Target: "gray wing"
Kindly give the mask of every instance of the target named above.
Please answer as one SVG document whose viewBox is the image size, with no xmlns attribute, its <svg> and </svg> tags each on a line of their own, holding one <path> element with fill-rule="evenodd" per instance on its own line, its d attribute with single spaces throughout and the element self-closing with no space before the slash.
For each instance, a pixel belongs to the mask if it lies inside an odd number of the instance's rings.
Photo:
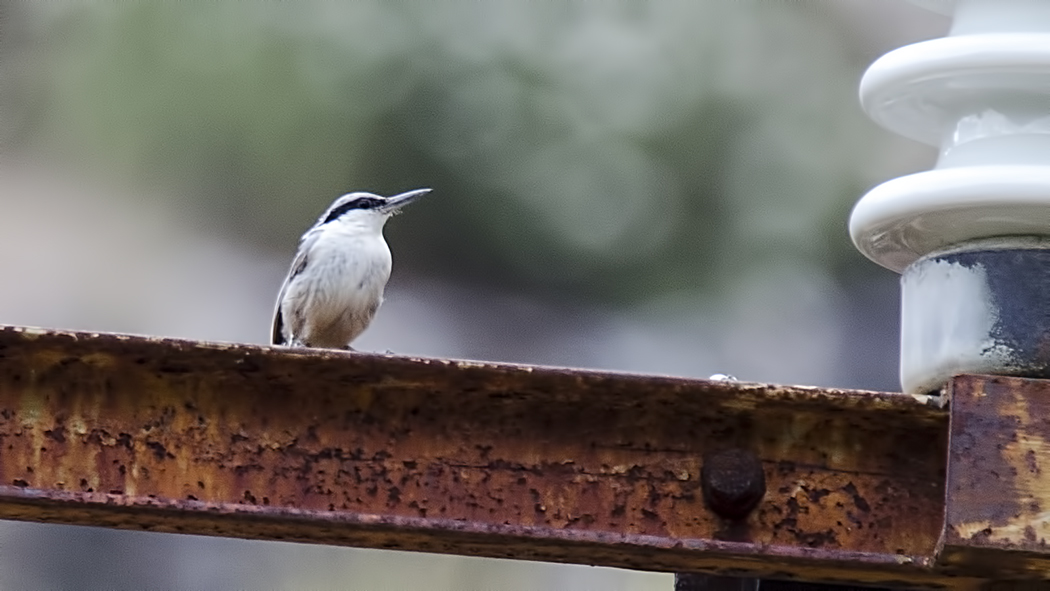
<svg viewBox="0 0 1050 591">
<path fill-rule="evenodd" d="M 271 330 L 271 344 L 278 345 L 283 345 L 287 344 L 283 333 L 284 321 L 281 309 L 283 300 L 286 292 L 293 279 L 306 268 L 308 261 L 308 254 L 319 235 L 317 228 L 313 228 L 301 238 L 299 247 L 288 274 L 282 285 L 277 298 Z"/>
</svg>

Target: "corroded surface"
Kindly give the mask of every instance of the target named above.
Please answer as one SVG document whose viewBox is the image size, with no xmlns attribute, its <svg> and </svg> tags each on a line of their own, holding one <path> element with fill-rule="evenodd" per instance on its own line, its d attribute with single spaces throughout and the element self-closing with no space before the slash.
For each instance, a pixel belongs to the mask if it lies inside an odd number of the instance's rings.
<svg viewBox="0 0 1050 591">
<path fill-rule="evenodd" d="M 818 580 L 901 581 L 936 588 L 966 588 L 967 580 L 948 580 L 929 571 L 942 524 L 947 414 L 922 397 L 357 354 L 0 328 L 0 517 L 222 535 L 610 565 L 650 570 L 743 572 Z M 728 446 L 752 451 L 764 466 L 767 492 L 743 522 L 725 522 L 704 506 L 700 487 L 701 457 Z"/>
<path fill-rule="evenodd" d="M 988 376 L 968 376 L 954 380 L 952 387 L 951 449 L 943 556 L 940 561 L 950 570 L 987 576 L 1050 579 L 1050 381 Z"/>
</svg>

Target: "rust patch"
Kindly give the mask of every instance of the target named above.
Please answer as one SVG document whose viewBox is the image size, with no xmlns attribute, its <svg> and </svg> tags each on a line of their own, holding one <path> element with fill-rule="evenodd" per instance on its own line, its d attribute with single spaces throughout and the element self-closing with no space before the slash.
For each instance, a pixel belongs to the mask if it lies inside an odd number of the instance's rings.
<svg viewBox="0 0 1050 591">
<path fill-rule="evenodd" d="M 944 548 L 940 562 L 954 571 L 982 575 L 994 574 L 1003 578 L 1046 578 L 1050 563 L 1050 513 L 1044 512 L 1043 507 L 1050 507 L 1050 477 L 1042 468 L 1050 454 L 1050 381 L 990 376 L 961 376 L 951 383 L 951 426 Z"/>
</svg>

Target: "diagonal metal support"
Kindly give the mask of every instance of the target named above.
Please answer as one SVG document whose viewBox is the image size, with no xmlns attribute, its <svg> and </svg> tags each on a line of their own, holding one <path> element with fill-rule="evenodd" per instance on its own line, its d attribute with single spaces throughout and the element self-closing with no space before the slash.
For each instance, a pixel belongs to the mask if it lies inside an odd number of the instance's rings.
<svg viewBox="0 0 1050 591">
<path fill-rule="evenodd" d="M 649 570 L 931 588 L 976 589 L 980 581 L 964 568 L 940 571 L 936 554 L 942 530 L 949 416 L 935 398 L 372 355 L 6 328 L 0 328 L 0 518 L 603 565 Z M 706 504 L 704 490 L 754 487 L 754 480 L 735 474 L 732 460 L 713 476 L 701 477 L 704 461 L 714 455 L 756 458 L 765 484 L 750 512 L 719 515 Z"/>
</svg>

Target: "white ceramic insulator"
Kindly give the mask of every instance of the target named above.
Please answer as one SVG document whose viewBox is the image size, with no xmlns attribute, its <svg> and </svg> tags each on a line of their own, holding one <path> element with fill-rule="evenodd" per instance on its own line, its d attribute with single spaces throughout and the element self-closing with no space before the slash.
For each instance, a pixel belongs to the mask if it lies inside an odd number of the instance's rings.
<svg viewBox="0 0 1050 591">
<path fill-rule="evenodd" d="M 939 157 L 934 170 L 893 179 L 873 189 L 857 202 L 850 219 L 850 233 L 857 248 L 874 262 L 903 274 L 902 385 L 905 391 L 922 392 L 937 388 L 956 372 L 1020 373 L 1031 367 L 1045 368 L 1047 361 L 1001 344 L 1002 322 L 1001 298 L 988 298 L 991 275 L 983 265 L 994 256 L 979 257 L 966 269 L 937 258 L 946 253 L 987 248 L 990 240 L 998 240 L 996 250 L 1028 248 L 1020 236 L 1040 240 L 1050 236 L 1050 0 L 910 0 L 915 4 L 954 18 L 949 36 L 902 47 L 878 59 L 866 72 L 859 87 L 862 106 L 871 118 L 890 131 L 939 148 Z"/>
<path fill-rule="evenodd" d="M 955 16 L 950 36 L 902 47 L 880 58 L 867 70 L 860 84 L 861 104 L 870 117 L 885 128 L 912 139 L 939 147 L 940 154 L 935 170 L 893 179 L 873 189 L 857 203 L 850 220 L 850 231 L 857 248 L 875 262 L 898 272 L 925 254 L 970 240 L 1007 235 L 1044 235 L 1050 233 L 1050 0 L 914 0 L 915 4 Z"/>
</svg>

